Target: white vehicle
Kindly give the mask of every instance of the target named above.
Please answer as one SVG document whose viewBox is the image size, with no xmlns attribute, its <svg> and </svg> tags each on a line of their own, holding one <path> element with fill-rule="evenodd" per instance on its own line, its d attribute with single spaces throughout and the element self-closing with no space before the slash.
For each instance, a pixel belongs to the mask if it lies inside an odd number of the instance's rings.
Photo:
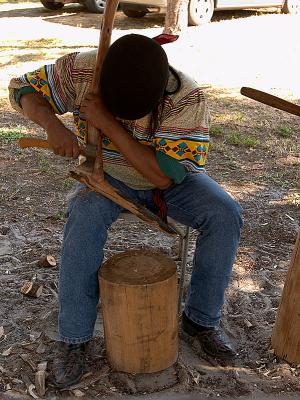
<svg viewBox="0 0 300 400">
<path fill-rule="evenodd" d="M 215 10 L 231 10 L 255 8 L 269 8 L 276 7 L 281 9 L 283 13 L 300 14 L 300 0 L 189 0 L 188 7 L 188 13 L 189 25 L 200 25 L 209 22 L 211 19 Z M 126 16 L 133 18 L 141 18 L 150 12 L 157 11 L 155 12 L 165 11 L 167 3 L 167 0 L 120 0 L 121 4 L 121 9 Z M 82 3 L 89 11 L 103 13 L 105 5 L 105 0 L 40 0 L 44 7 L 51 10 L 57 10 L 62 8 L 67 3 Z"/>
<path fill-rule="evenodd" d="M 283 13 L 300 14 L 300 0 L 189 0 L 188 7 L 188 13 L 189 25 L 200 25 L 209 22 L 211 19 L 215 10 L 232 10 L 254 8 L 269 8 L 276 7 L 281 9 Z M 121 9 L 126 16 L 133 18 L 140 18 L 144 16 L 148 13 L 154 10 L 158 12 L 166 10 L 167 0 L 121 0 Z"/>
<path fill-rule="evenodd" d="M 105 4 L 105 0 L 40 0 L 43 6 L 48 9 L 51 10 L 58 10 L 64 7 L 65 4 L 72 3 L 78 3 L 82 4 L 90 11 L 96 13 L 102 13 L 104 10 Z"/>
</svg>

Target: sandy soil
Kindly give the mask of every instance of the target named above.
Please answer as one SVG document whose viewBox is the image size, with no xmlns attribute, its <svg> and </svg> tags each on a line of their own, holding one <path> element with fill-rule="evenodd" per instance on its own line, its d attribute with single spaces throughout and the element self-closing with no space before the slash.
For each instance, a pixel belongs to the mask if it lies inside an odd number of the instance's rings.
<svg viewBox="0 0 300 400">
<path fill-rule="evenodd" d="M 195 77 L 205 89 L 212 113 L 212 143 L 207 172 L 240 201 L 244 209 L 244 229 L 231 283 L 227 293 L 222 324 L 238 349 L 239 358 L 232 365 L 220 365 L 203 354 L 196 344 L 180 333 L 180 356 L 175 366 L 162 373 L 145 376 L 122 374 L 112 371 L 106 362 L 101 317 L 97 323 L 95 337 L 90 348 L 88 370 L 82 381 L 70 391 L 56 391 L 51 385 L 51 361 L 55 347 L 57 304 L 57 268 L 41 268 L 36 264 L 43 255 L 52 254 L 58 262 L 65 215 L 66 196 L 73 184 L 67 173 L 73 163 L 41 150 L 20 150 L 15 139 L 24 134 L 43 136 L 43 131 L 10 109 L 7 99 L 7 83 L 12 76 L 27 71 L 68 52 L 90 48 L 97 45 L 99 16 L 86 13 L 82 7 L 70 5 L 60 12 L 47 12 L 37 3 L 1 4 L 0 61 L 0 167 L 0 272 L 1 276 L 0 333 L 0 396 L 35 396 L 29 390 L 39 363 L 48 361 L 47 398 L 120 396 L 126 394 L 166 393 L 189 393 L 207 396 L 238 396 L 263 393 L 274 395 L 300 392 L 299 378 L 300 368 L 278 359 L 270 346 L 270 337 L 299 224 L 300 189 L 299 184 L 299 118 L 246 99 L 239 94 L 240 87 L 248 85 L 262 89 L 300 104 L 300 90 L 297 70 L 300 55 L 299 18 L 281 15 L 276 12 L 259 13 L 250 11 L 218 14 L 210 25 L 199 28 L 189 28 L 176 43 L 166 49 L 173 64 L 185 70 Z M 175 240 L 141 223 L 133 224 L 119 220 L 110 230 L 105 257 L 130 248 L 154 248 L 173 256 L 178 245 Z M 135 22 L 118 12 L 114 39 L 132 30 L 151 36 L 162 32 L 163 16 L 155 13 Z M 20 289 L 24 282 L 32 279 L 43 284 L 43 293 L 37 300 L 21 295 Z M 192 232 L 189 253 L 189 274 L 197 232 Z M 63 120 L 70 125 L 70 119 L 67 115 Z"/>
</svg>

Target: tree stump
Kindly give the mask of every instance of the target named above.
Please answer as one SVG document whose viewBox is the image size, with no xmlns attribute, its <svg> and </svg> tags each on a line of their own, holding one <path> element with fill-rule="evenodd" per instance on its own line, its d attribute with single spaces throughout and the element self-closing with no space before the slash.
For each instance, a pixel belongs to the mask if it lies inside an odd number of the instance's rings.
<svg viewBox="0 0 300 400">
<path fill-rule="evenodd" d="M 177 285 L 176 265 L 173 260 L 162 254 L 141 250 L 127 251 L 114 256 L 104 263 L 100 270 L 100 288 L 107 358 L 111 366 L 116 370 L 131 373 L 148 373 L 157 372 L 169 367 L 177 360 L 178 350 Z"/>
<path fill-rule="evenodd" d="M 289 362 L 299 364 L 300 362 L 300 231 L 299 231 L 292 258 L 288 273 L 284 287 L 280 305 L 278 311 L 272 337 L 272 345 L 276 355 L 284 359 Z"/>
</svg>

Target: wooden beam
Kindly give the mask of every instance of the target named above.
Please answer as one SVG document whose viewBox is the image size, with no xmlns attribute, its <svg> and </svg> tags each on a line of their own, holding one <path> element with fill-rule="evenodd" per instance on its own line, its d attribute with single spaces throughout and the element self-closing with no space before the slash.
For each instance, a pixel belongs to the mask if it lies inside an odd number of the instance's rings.
<svg viewBox="0 0 300 400">
<path fill-rule="evenodd" d="M 276 321 L 274 327 L 271 341 L 276 355 L 291 363 L 300 364 L 300 231 L 299 231 L 290 265 L 285 283 L 281 300 L 277 313 Z"/>
</svg>

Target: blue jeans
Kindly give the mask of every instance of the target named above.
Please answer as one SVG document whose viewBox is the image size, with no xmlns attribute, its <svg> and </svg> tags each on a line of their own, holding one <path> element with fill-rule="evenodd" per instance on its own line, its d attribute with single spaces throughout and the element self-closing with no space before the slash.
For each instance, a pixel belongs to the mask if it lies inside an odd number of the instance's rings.
<svg viewBox="0 0 300 400">
<path fill-rule="evenodd" d="M 193 321 L 203 326 L 212 327 L 218 326 L 220 320 L 225 290 L 228 285 L 239 241 L 242 224 L 241 207 L 214 180 L 202 173 L 189 173 L 181 184 L 174 185 L 164 191 L 164 197 L 168 207 L 168 216 L 181 223 L 196 229 L 199 233 L 193 260 L 193 269 L 185 309 L 186 315 Z M 92 338 L 97 312 L 97 307 L 99 296 L 98 272 L 103 260 L 103 250 L 107 237 L 107 230 L 123 210 L 121 206 L 104 197 L 89 190 L 85 186 L 78 184 L 75 192 L 69 202 L 68 217 L 64 232 L 59 281 L 59 332 L 61 340 L 68 343 L 80 343 L 88 341 Z M 134 190 L 107 175 L 107 180 L 115 187 L 133 199 L 153 210 L 152 190 L 140 191 Z"/>
</svg>

